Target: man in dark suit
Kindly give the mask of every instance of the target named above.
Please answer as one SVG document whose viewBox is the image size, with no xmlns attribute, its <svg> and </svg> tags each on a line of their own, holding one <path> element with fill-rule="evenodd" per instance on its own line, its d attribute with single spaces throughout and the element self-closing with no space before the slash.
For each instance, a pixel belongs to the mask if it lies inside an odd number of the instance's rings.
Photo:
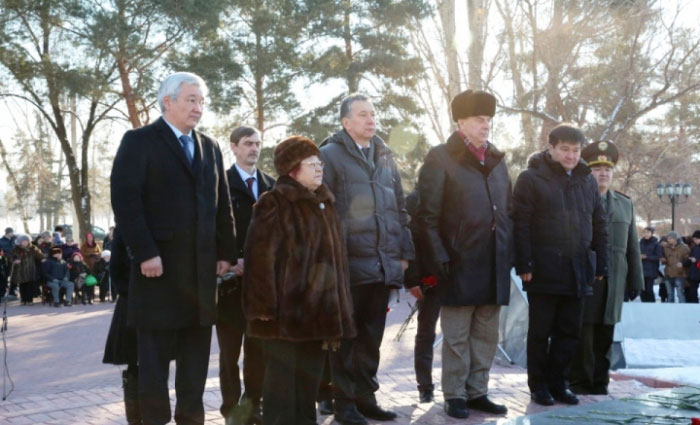
<svg viewBox="0 0 700 425">
<path fill-rule="evenodd" d="M 133 265 L 129 287 L 127 323 L 137 329 L 139 372 L 139 395 L 144 425 L 166 424 L 171 418 L 168 390 L 169 361 L 175 360 L 177 366 L 175 384 L 177 400 L 174 417 L 177 424 L 204 424 L 203 396 L 210 352 L 212 326 L 215 322 L 216 276 L 229 271 L 236 256 L 233 218 L 221 151 L 215 141 L 194 130 L 202 115 L 207 88 L 201 77 L 188 73 L 175 73 L 162 81 L 158 94 L 158 100 L 163 116 L 154 123 L 125 133 L 115 158 L 111 178 L 111 194 L 116 223 L 120 227 Z"/>
<path fill-rule="evenodd" d="M 238 362 L 246 326 L 245 318 L 242 311 L 241 278 L 244 272 L 243 255 L 243 248 L 254 205 L 260 195 L 272 188 L 275 182 L 274 178 L 255 168 L 260 154 L 261 144 L 259 133 L 254 128 L 242 126 L 235 129 L 230 136 L 230 145 L 236 159 L 235 163 L 227 172 L 232 206 L 236 220 L 236 229 L 237 263 L 234 267 L 235 277 L 221 283 L 217 307 L 217 335 L 220 348 L 219 372 L 223 402 L 220 411 L 226 419 L 226 425 L 238 423 L 261 423 L 261 404 L 264 369 L 263 352 L 258 339 L 246 336 L 243 344 L 244 358 L 243 370 L 245 389 L 245 395 L 240 401 L 240 406 L 236 407 L 241 395 L 241 389 Z"/>
</svg>

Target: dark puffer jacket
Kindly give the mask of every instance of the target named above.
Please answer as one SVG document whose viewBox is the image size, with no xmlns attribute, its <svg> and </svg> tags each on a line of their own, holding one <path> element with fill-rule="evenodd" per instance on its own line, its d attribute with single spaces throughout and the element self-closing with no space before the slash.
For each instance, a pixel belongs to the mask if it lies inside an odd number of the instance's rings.
<svg viewBox="0 0 700 425">
<path fill-rule="evenodd" d="M 379 137 L 372 137 L 374 162 L 367 161 L 353 140 L 345 130 L 341 130 L 322 143 L 321 152 L 322 160 L 326 163 L 323 180 L 336 198 L 336 209 L 340 218 L 348 251 L 351 285 L 358 285 L 382 282 L 389 286 L 400 287 L 403 282 L 403 273 L 400 260 L 414 260 L 414 249 L 408 225 L 408 219 L 400 176 L 392 152 Z"/>
<path fill-rule="evenodd" d="M 693 244 L 690 248 L 690 253 L 689 258 L 695 258 L 695 262 L 688 259 L 684 265 L 688 268 L 688 280 L 693 281 L 700 281 L 700 245 Z"/>
<path fill-rule="evenodd" d="M 646 254 L 646 259 L 642 259 L 644 277 L 649 278 L 657 278 L 659 271 L 659 264 L 660 260 L 663 255 L 663 250 L 657 237 L 653 236 L 648 240 L 641 238 L 639 243 L 641 254 Z"/>
<path fill-rule="evenodd" d="M 433 267 L 438 270 L 441 264 L 449 263 L 450 274 L 439 285 L 441 303 L 448 306 L 505 305 L 509 304 L 510 284 L 510 271 L 513 259 L 512 244 L 513 225 L 509 213 L 511 201 L 511 185 L 503 153 L 489 144 L 483 166 L 471 152 L 456 131 L 445 143 L 431 149 L 420 172 L 418 187 L 420 200 L 418 216 L 424 228 L 426 245 Z"/>
<path fill-rule="evenodd" d="M 528 162 L 528 168 L 519 175 L 513 191 L 516 259 L 516 270 L 518 274 L 533 273 L 532 281 L 523 284 L 525 290 L 540 293 L 581 296 L 585 290 L 584 285 L 591 285 L 596 276 L 607 276 L 607 239 L 606 216 L 596 182 L 587 165 L 581 160 L 569 176 L 558 162 L 553 161 L 547 151 L 534 154 Z"/>
</svg>

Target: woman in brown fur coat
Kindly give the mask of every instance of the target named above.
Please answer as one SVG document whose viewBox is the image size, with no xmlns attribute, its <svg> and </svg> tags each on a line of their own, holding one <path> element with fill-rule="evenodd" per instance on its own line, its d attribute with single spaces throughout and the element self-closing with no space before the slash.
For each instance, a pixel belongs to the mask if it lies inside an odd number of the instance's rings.
<svg viewBox="0 0 700 425">
<path fill-rule="evenodd" d="M 263 398 L 263 424 L 316 424 L 315 401 L 325 358 L 324 349 L 332 349 L 344 338 L 351 338 L 356 334 L 349 291 L 347 258 L 340 225 L 333 205 L 334 197 L 322 182 L 323 168 L 318 149 L 310 139 L 293 135 L 279 144 L 274 150 L 274 165 L 280 177 L 272 190 L 261 196 L 255 207 L 245 246 L 244 303 L 249 335 L 264 340 L 266 364 Z"/>
</svg>

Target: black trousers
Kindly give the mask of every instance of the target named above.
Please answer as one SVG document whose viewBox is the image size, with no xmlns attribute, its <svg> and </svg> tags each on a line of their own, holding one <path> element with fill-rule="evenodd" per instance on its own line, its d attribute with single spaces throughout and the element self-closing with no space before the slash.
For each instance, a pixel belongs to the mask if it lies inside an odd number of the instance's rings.
<svg viewBox="0 0 700 425">
<path fill-rule="evenodd" d="M 164 425 L 170 421 L 171 415 L 168 388 L 169 365 L 171 360 L 175 360 L 176 365 L 175 389 L 177 398 L 174 416 L 175 422 L 179 425 L 204 425 L 203 395 L 207 374 L 210 351 L 212 331 L 211 326 L 194 327 L 176 330 L 163 330 L 137 329 L 137 336 L 139 367 L 139 398 L 144 425 Z"/>
<path fill-rule="evenodd" d="M 34 297 L 35 290 L 35 286 L 38 284 L 34 281 L 28 282 L 23 282 L 19 284 L 20 298 L 21 302 L 32 302 Z M 57 303 L 57 300 L 53 301 Z"/>
<path fill-rule="evenodd" d="M 609 352 L 613 342 L 614 330 L 614 325 L 584 323 L 582 329 L 579 348 L 575 352 L 570 373 L 570 379 L 571 385 L 587 389 L 591 389 L 595 387 L 607 387 L 609 380 L 609 371 L 610 365 Z"/>
<path fill-rule="evenodd" d="M 568 378 L 572 357 L 578 345 L 582 325 L 583 305 L 583 299 L 574 296 L 543 294 L 528 292 L 529 308 L 529 326 L 527 338 L 527 360 L 528 386 L 532 392 L 547 388 L 552 391 L 561 391 L 568 388 Z"/>
<path fill-rule="evenodd" d="M 436 336 L 436 324 L 439 317 L 440 309 L 440 301 L 436 289 L 430 289 L 424 292 L 424 298 L 420 303 L 417 322 L 417 333 L 415 338 L 414 355 L 414 365 L 418 390 L 434 390 L 432 378 L 433 352 L 433 346 Z"/>
<path fill-rule="evenodd" d="M 698 289 L 700 281 L 694 280 L 688 280 L 689 287 L 685 288 L 686 303 L 699 303 L 698 296 Z"/>
<path fill-rule="evenodd" d="M 376 376 L 380 359 L 380 349 L 385 327 L 387 308 L 391 288 L 382 283 L 376 283 L 351 287 L 351 294 L 353 299 L 354 317 L 358 335 L 353 339 L 341 341 L 339 349 L 330 355 L 331 371 L 334 398 L 337 404 L 347 403 L 359 399 L 373 401 L 375 392 L 380 388 Z"/>
<path fill-rule="evenodd" d="M 241 396 L 241 383 L 239 367 L 238 363 L 242 345 L 244 354 L 243 361 L 243 375 L 246 397 L 255 403 L 259 403 L 262 397 L 265 366 L 264 353 L 261 340 L 245 336 L 246 322 L 242 308 L 241 285 L 229 284 L 225 282 L 219 291 L 219 296 L 217 306 L 217 320 L 216 331 L 220 349 L 219 366 L 219 373 L 222 397 L 221 413 L 225 418 L 231 415 Z"/>
<path fill-rule="evenodd" d="M 332 389 L 332 385 L 330 369 L 330 354 L 324 352 L 323 366 L 324 364 L 323 371 L 320 383 L 317 397 L 317 401 L 332 401 L 333 396 Z"/>
<path fill-rule="evenodd" d="M 316 398 L 321 378 L 325 353 L 322 349 L 322 341 L 296 342 L 285 341 L 277 339 L 263 341 L 266 358 L 266 364 L 263 397 L 263 419 L 264 425 L 316 425 Z"/>
<path fill-rule="evenodd" d="M 655 277 L 644 277 L 645 286 L 644 290 L 641 295 L 641 302 L 655 302 L 655 297 L 653 289 Z"/>
</svg>

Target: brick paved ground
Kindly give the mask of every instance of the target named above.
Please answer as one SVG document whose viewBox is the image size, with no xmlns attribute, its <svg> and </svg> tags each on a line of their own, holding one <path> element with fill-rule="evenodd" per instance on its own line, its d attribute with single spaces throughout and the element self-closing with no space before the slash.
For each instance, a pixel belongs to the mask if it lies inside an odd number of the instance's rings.
<svg viewBox="0 0 700 425">
<path fill-rule="evenodd" d="M 8 356 L 7 363 L 16 388 L 6 401 L 0 402 L 0 424 L 6 425 L 40 424 L 103 425 L 124 423 L 119 367 L 101 364 L 103 346 L 112 311 L 112 304 L 55 308 L 38 305 L 23 307 L 14 302 L 8 306 L 9 327 L 7 335 Z M 408 313 L 405 294 L 399 304 L 393 303 L 389 314 L 383 347 L 379 378 L 381 387 L 378 397 L 381 404 L 397 411 L 400 417 L 393 424 L 476 424 L 503 419 L 474 412 L 468 420 L 458 420 L 447 417 L 443 412 L 442 394 L 439 390 L 440 370 L 440 349 L 436 350 L 434 377 L 437 384 L 436 403 L 419 405 L 414 381 L 412 344 L 415 333 L 415 321 L 398 343 L 394 338 L 401 323 Z M 508 418 L 564 407 L 543 408 L 530 402 L 525 372 L 522 368 L 497 361 L 491 372 L 490 392 L 495 400 L 505 403 L 509 409 Z M 218 344 L 213 340 L 209 372 L 204 400 L 207 424 L 223 424 L 218 409 L 220 402 L 218 375 Z M 583 396 L 584 404 L 649 392 L 654 390 L 634 380 L 616 380 L 611 383 L 611 396 Z M 332 417 L 319 417 L 319 422 L 325 425 L 333 423 Z M 174 397 L 173 380 L 171 375 L 171 397 Z"/>
</svg>

